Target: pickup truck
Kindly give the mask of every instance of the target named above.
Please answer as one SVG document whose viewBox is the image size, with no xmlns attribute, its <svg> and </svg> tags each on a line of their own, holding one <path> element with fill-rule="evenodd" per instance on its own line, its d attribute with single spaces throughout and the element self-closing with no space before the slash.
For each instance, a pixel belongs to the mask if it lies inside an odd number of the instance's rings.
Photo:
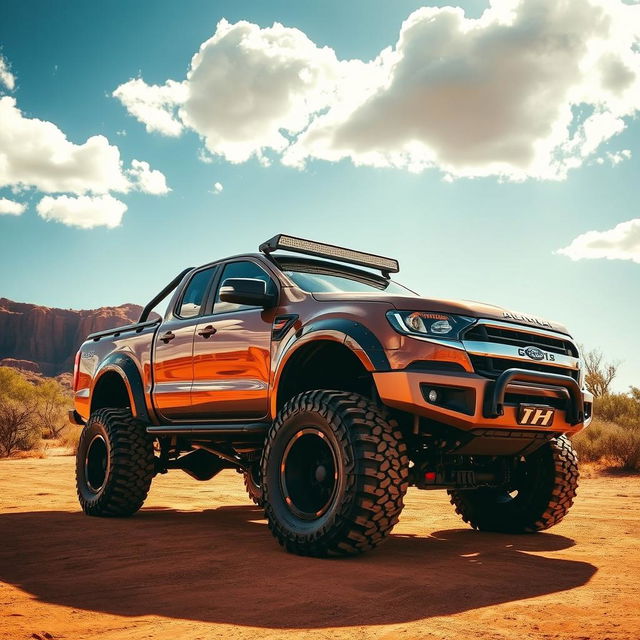
<svg viewBox="0 0 640 640">
<path fill-rule="evenodd" d="M 90 516 L 130 516 L 142 507 L 154 475 L 179 468 L 197 480 L 208 481 L 226 467 L 240 471 L 252 501 L 263 508 L 272 534 L 287 551 L 312 556 L 357 554 L 374 548 L 387 537 L 398 520 L 407 488 L 446 490 L 457 513 L 476 530 L 520 533 L 540 531 L 558 523 L 571 507 L 578 483 L 577 459 L 569 437 L 590 424 L 593 398 L 583 387 L 584 376 L 578 349 L 564 325 L 486 304 L 422 297 L 390 279 L 400 269 L 395 259 L 280 234 L 260 245 L 259 252 L 233 256 L 183 271 L 145 306 L 138 323 L 89 335 L 76 356 L 73 381 L 75 405 L 69 419 L 83 428 L 77 452 L 76 477 L 80 507 Z M 152 309 L 169 297 L 164 317 L 152 315 Z"/>
</svg>

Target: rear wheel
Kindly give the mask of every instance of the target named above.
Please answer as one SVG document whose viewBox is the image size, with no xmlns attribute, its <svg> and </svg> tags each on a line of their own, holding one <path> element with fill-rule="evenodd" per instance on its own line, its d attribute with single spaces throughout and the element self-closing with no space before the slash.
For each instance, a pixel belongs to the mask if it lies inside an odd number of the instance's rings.
<svg viewBox="0 0 640 640">
<path fill-rule="evenodd" d="M 572 506 L 577 489 L 579 476 L 577 456 L 569 439 L 564 435 L 550 441 L 532 454 L 518 460 L 509 486 L 501 489 L 452 490 L 448 492 L 457 513 L 474 528 L 480 530 L 515 533 L 534 532 L 549 528 L 560 522 Z"/>
<path fill-rule="evenodd" d="M 309 391 L 296 396 L 285 405 L 268 433 L 262 460 L 262 474 L 266 515 L 273 535 L 287 551 L 310 556 L 324 556 L 330 554 L 357 554 L 374 548 L 386 538 L 398 520 L 408 484 L 408 462 L 407 450 L 396 422 L 390 419 L 379 405 L 358 394 L 340 391 Z"/>
<path fill-rule="evenodd" d="M 153 442 L 146 432 L 143 424 L 134 418 L 128 410 L 106 408 L 93 412 L 81 434 L 76 455 L 76 482 L 79 501 L 84 513 L 93 516 L 129 516 L 139 510 L 145 500 L 155 471 Z"/>
</svg>

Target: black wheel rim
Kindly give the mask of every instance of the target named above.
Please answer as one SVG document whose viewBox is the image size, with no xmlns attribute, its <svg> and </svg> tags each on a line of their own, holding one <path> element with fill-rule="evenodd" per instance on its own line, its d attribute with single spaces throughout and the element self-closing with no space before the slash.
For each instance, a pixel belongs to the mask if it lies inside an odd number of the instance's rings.
<svg viewBox="0 0 640 640">
<path fill-rule="evenodd" d="M 315 520 L 327 512 L 334 501 L 338 485 L 338 465 L 335 451 L 326 435 L 316 428 L 305 428 L 296 433 L 288 443 L 283 455 L 280 470 L 280 483 L 285 501 L 291 511 L 300 518 L 307 520 Z"/>
<path fill-rule="evenodd" d="M 87 447 L 85 458 L 85 477 L 88 488 L 94 493 L 98 493 L 103 487 L 106 481 L 109 456 L 106 441 L 102 435 L 96 434 Z"/>
</svg>

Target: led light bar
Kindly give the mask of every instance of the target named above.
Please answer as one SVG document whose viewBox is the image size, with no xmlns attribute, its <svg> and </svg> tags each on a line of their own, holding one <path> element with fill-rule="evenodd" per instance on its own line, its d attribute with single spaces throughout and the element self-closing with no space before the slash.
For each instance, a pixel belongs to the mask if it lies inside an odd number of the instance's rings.
<svg viewBox="0 0 640 640">
<path fill-rule="evenodd" d="M 259 250 L 267 254 L 279 249 L 292 251 L 304 254 L 325 258 L 380 270 L 385 274 L 399 272 L 399 264 L 397 260 L 354 250 L 281 234 L 278 234 L 260 245 Z"/>
</svg>

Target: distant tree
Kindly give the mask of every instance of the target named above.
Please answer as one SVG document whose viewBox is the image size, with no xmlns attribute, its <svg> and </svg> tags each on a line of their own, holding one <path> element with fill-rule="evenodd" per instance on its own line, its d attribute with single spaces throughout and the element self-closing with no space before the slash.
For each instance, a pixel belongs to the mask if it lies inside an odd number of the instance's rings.
<svg viewBox="0 0 640 640">
<path fill-rule="evenodd" d="M 36 387 L 28 382 L 15 370 L 5 367 L 0 367 L 0 456 L 8 456 L 16 450 L 28 450 L 34 447 L 40 438 L 41 433 L 37 413 L 39 401 Z"/>
<path fill-rule="evenodd" d="M 588 390 L 596 397 L 600 397 L 609 393 L 611 385 L 617 374 L 620 363 L 612 361 L 606 361 L 603 353 L 597 349 L 582 350 L 585 367 L 585 383 Z"/>
</svg>

